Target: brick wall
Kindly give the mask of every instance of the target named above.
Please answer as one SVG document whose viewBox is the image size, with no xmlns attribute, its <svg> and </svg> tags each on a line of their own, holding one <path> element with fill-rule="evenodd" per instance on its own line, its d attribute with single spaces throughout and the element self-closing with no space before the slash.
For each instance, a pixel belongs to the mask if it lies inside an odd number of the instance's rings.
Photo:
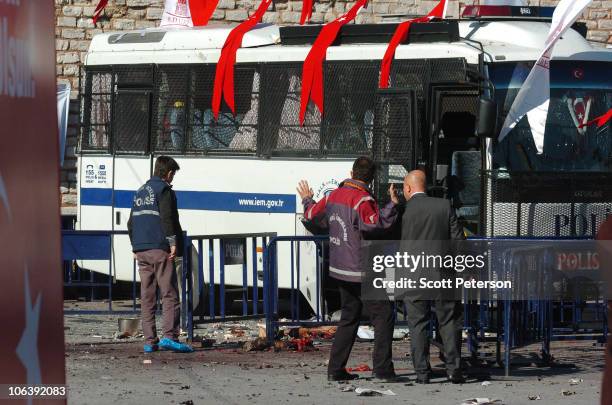
<svg viewBox="0 0 612 405">
<path fill-rule="evenodd" d="M 67 136 L 65 160 L 61 176 L 62 205 L 64 212 L 70 213 L 76 204 L 76 161 L 77 133 L 79 107 L 77 102 L 79 65 L 88 49 L 89 42 L 95 34 L 108 31 L 141 29 L 158 26 L 163 10 L 164 0 L 111 0 L 95 27 L 92 21 L 93 13 L 98 0 L 55 0 L 56 24 L 57 76 L 59 82 L 70 82 L 72 88 L 69 124 Z M 384 14 L 401 14 L 424 15 L 437 4 L 437 0 L 371 0 L 368 6 L 357 18 L 357 23 L 369 23 L 380 22 Z M 588 39 L 603 44 L 612 44 L 612 1 L 593 1 L 583 17 L 589 28 Z M 217 9 L 214 13 L 210 24 L 234 24 L 245 19 L 248 13 L 256 8 L 260 1 L 255 0 L 219 0 Z M 263 22 L 272 22 L 286 25 L 299 23 L 302 1 L 277 0 L 273 9 L 264 15 Z M 321 23 L 333 20 L 352 3 L 341 0 L 315 0 L 312 23 Z M 451 0 L 449 7 L 449 14 L 456 17 L 459 13 L 460 2 Z M 559 1 L 541 0 L 529 0 L 532 5 L 554 5 Z"/>
</svg>

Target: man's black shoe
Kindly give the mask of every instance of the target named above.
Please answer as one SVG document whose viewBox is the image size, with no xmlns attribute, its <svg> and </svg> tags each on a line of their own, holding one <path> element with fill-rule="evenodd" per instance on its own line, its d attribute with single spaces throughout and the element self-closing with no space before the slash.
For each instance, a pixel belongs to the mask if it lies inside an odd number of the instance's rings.
<svg viewBox="0 0 612 405">
<path fill-rule="evenodd" d="M 359 375 L 355 374 L 352 374 L 345 371 L 344 371 L 336 373 L 328 374 L 328 381 L 344 381 L 353 380 L 359 378 Z"/>
<path fill-rule="evenodd" d="M 398 378 L 397 374 L 394 372 L 390 373 L 372 373 L 372 377 L 377 380 L 380 380 L 386 382 L 395 382 L 399 379 Z"/>
<path fill-rule="evenodd" d="M 422 376 L 417 375 L 416 382 L 418 384 L 429 384 L 430 382 L 430 376 L 428 375 L 420 375 Z"/>
<path fill-rule="evenodd" d="M 453 384 L 462 384 L 466 382 L 465 378 L 459 373 L 455 374 L 453 374 L 448 376 L 449 381 Z"/>
</svg>

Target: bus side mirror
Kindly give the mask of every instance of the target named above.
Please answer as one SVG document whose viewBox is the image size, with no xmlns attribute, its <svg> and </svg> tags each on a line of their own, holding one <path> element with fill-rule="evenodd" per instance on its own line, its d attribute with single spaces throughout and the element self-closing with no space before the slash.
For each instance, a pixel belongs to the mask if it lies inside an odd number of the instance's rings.
<svg viewBox="0 0 612 405">
<path fill-rule="evenodd" d="M 497 117 L 497 105 L 495 101 L 491 99 L 487 98 L 481 98 L 480 100 L 478 120 L 477 127 L 477 134 L 479 137 L 492 138 L 496 137 Z"/>
</svg>

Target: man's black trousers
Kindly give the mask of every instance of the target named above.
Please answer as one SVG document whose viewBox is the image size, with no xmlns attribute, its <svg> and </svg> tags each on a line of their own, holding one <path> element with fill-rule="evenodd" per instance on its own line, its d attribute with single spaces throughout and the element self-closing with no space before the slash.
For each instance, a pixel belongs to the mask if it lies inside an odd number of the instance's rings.
<svg viewBox="0 0 612 405">
<path fill-rule="evenodd" d="M 428 375 L 431 371 L 429 358 L 430 352 L 429 330 L 431 319 L 431 307 L 433 303 L 435 307 L 436 316 L 438 321 L 438 332 L 442 340 L 447 372 L 450 376 L 460 372 L 460 362 L 461 358 L 460 351 L 462 307 L 459 301 L 436 300 L 434 302 L 426 300 L 405 300 L 411 343 L 411 355 L 415 371 L 419 377 Z"/>
<path fill-rule="evenodd" d="M 373 372 L 379 375 L 387 375 L 394 372 L 392 360 L 392 342 L 394 325 L 393 306 L 389 300 L 379 301 L 361 300 L 361 283 L 338 281 L 341 301 L 341 317 L 331 350 L 328 370 L 328 374 L 336 374 L 342 372 L 345 368 L 354 343 L 356 338 L 363 309 L 368 314 L 375 330 L 375 337 L 373 353 Z"/>
</svg>

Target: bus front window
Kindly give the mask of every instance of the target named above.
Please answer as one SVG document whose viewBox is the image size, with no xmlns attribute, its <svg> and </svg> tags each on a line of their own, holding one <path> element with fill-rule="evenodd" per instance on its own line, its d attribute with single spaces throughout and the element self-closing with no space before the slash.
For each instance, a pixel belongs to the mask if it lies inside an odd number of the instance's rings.
<svg viewBox="0 0 612 405">
<path fill-rule="evenodd" d="M 610 63 L 600 62 L 555 61 L 551 62 L 551 77 L 550 102 L 544 140 L 544 152 L 538 155 L 527 117 L 523 117 L 514 129 L 500 142 L 493 147 L 493 168 L 514 171 L 612 171 L 612 139 L 609 125 L 599 128 L 594 126 L 582 127 L 585 123 L 607 112 L 612 106 L 612 78 L 609 74 Z M 490 76 L 496 88 L 496 99 L 501 110 L 500 123 L 504 120 L 518 92 L 532 65 L 525 63 L 503 63 L 489 66 Z"/>
</svg>

